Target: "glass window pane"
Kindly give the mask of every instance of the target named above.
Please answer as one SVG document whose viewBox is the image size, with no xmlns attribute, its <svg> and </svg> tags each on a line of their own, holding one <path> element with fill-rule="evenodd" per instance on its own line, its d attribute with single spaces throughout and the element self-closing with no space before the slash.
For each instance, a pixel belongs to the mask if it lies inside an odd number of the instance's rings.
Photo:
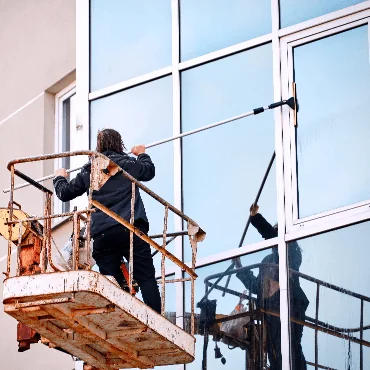
<svg viewBox="0 0 370 370">
<path fill-rule="evenodd" d="M 238 247 L 245 226 L 249 215 L 249 209 L 255 198 L 274 150 L 274 124 L 272 111 L 260 115 L 249 117 L 190 136 L 183 138 L 183 181 L 184 209 L 207 233 L 207 238 L 198 247 L 198 258 Z M 268 104 L 273 99 L 272 76 L 272 58 L 271 45 L 268 44 L 182 73 L 182 130 L 187 131 L 246 112 L 256 107 Z M 273 164 L 260 199 L 260 211 L 271 224 L 276 223 L 276 200 L 275 167 Z M 251 226 L 248 231 L 244 244 L 263 240 L 258 232 Z M 192 260 L 188 248 L 184 250 L 186 260 Z"/>
<path fill-rule="evenodd" d="M 294 69 L 299 105 L 297 136 L 298 198 L 299 216 L 304 217 L 369 199 L 370 169 L 368 162 L 370 155 L 370 147 L 367 142 L 370 135 L 369 117 L 370 113 L 370 81 L 368 27 L 364 26 L 294 48 Z"/>
<path fill-rule="evenodd" d="M 171 136 L 173 131 L 172 120 L 172 77 L 168 77 L 91 102 L 91 132 L 92 148 L 96 148 L 96 134 L 99 129 L 108 128 L 113 128 L 121 133 L 125 145 L 129 151 L 133 145 L 142 143 L 147 144 Z M 156 167 L 156 177 L 146 184 L 149 188 L 168 201 L 173 204 L 173 170 L 174 166 L 173 159 L 173 142 L 146 150 Z M 161 234 L 163 230 L 164 207 L 159 203 L 140 190 L 150 224 L 150 234 Z M 158 253 L 154 258 L 156 267 L 160 274 L 161 253 Z M 169 211 L 168 232 L 173 231 L 173 214 Z M 168 246 L 168 251 L 174 252 L 174 242 Z"/>
<path fill-rule="evenodd" d="M 364 0 L 308 0 L 280 0 L 280 8 L 281 28 L 289 26 L 320 16 L 366 1 Z"/>
<path fill-rule="evenodd" d="M 181 30 L 181 59 L 186 60 L 242 42 L 271 32 L 271 4 L 270 0 L 261 0 L 257 1 L 249 0 L 234 0 L 230 1 L 220 0 L 180 0 Z"/>
<path fill-rule="evenodd" d="M 363 347 L 364 359 L 369 359 L 370 333 L 370 300 L 369 287 L 370 271 L 368 267 L 370 254 L 368 246 L 368 241 L 370 237 L 370 222 L 364 223 L 289 243 L 288 250 L 289 264 L 291 268 L 290 289 L 290 307 L 292 326 L 291 343 L 294 362 L 293 369 L 300 369 L 302 349 L 306 362 L 315 363 L 315 318 L 318 311 L 318 365 L 332 369 L 360 369 L 360 347 L 359 342 L 361 335 L 360 325 L 361 321 L 361 297 L 364 303 L 363 320 L 364 329 L 363 334 Z M 299 253 L 301 256 L 300 276 L 296 271 L 298 270 Z M 317 300 L 317 289 L 319 293 Z M 300 340 L 303 331 L 303 338 Z M 364 370 L 366 366 L 364 361 Z"/>
<path fill-rule="evenodd" d="M 240 259 L 241 266 L 231 272 L 231 277 L 227 292 L 224 296 L 222 290 L 229 276 L 224 276 L 212 291 L 209 290 L 215 282 L 230 265 L 231 260 L 200 268 L 196 270 L 198 277 L 196 281 L 195 295 L 196 309 L 196 357 L 194 362 L 186 366 L 187 369 L 201 369 L 204 351 L 206 347 L 208 369 L 264 369 L 268 368 L 277 370 L 281 369 L 281 354 L 280 345 L 281 335 L 279 314 L 280 310 L 280 299 L 278 266 L 279 260 L 277 247 L 269 249 L 245 256 Z M 190 299 L 185 301 L 185 327 L 188 331 L 190 327 Z M 190 293 L 191 283 L 185 283 L 185 290 L 186 298 Z M 230 319 L 235 315 L 244 314 L 241 318 Z M 210 291 L 209 296 L 203 299 L 206 291 Z M 209 336 L 208 349 L 206 341 L 208 330 Z M 226 362 L 225 367 L 221 361 L 222 355 Z M 216 356 L 218 347 L 221 355 Z M 262 360 L 260 356 L 262 352 Z"/>
<path fill-rule="evenodd" d="M 154 1 L 148 0 L 125 1 L 119 0 L 91 0 L 91 92 L 116 83 L 171 65 L 171 2 L 167 0 L 158 0 Z"/>
</svg>

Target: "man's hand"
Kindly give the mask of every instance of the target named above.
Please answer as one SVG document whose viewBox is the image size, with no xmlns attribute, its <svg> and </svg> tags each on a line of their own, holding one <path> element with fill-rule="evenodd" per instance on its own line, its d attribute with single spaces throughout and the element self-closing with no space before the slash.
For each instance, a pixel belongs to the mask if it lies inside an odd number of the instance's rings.
<svg viewBox="0 0 370 370">
<path fill-rule="evenodd" d="M 241 261 L 239 257 L 238 257 L 233 260 L 235 264 L 236 269 L 237 268 L 241 268 L 242 266 Z"/>
<path fill-rule="evenodd" d="M 145 145 L 138 145 L 134 146 L 131 150 L 131 153 L 137 156 L 139 156 L 141 154 L 145 153 Z"/>
<path fill-rule="evenodd" d="M 256 203 L 256 205 L 252 204 L 250 208 L 250 212 L 251 216 L 255 216 L 258 212 L 259 211 L 259 207 Z"/>
<path fill-rule="evenodd" d="M 54 174 L 55 177 L 61 176 L 66 178 L 68 177 L 68 173 L 67 173 L 65 168 L 61 168 L 61 169 L 56 170 Z"/>
</svg>

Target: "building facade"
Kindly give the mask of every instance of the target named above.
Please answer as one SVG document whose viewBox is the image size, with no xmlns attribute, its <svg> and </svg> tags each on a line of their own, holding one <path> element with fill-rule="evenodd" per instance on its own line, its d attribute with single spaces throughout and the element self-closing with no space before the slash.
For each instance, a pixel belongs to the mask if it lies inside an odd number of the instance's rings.
<svg viewBox="0 0 370 370">
<path fill-rule="evenodd" d="M 2 87 L 3 101 L 10 102 L 0 110 L 0 136 L 8 138 L 1 150 L 1 185 L 7 187 L 8 175 L 4 164 L 11 158 L 48 152 L 95 148 L 97 131 L 105 127 L 120 131 L 127 149 L 138 143 L 148 144 L 242 114 L 256 108 L 296 95 L 299 106 L 296 113 L 287 106 L 238 120 L 148 149 L 156 167 L 156 177 L 147 186 L 198 222 L 207 233 L 207 239 L 198 246 L 195 303 L 201 302 L 205 295 L 215 305 L 221 331 L 230 335 L 228 339 L 216 330 L 197 331 L 196 358 L 186 369 L 302 369 L 370 369 L 370 304 L 369 277 L 370 198 L 369 187 L 370 87 L 369 42 L 370 1 L 353 0 L 333 1 L 277 0 L 165 0 L 151 1 L 97 0 L 57 1 L 36 1 L 31 12 L 51 24 L 42 24 L 44 30 L 53 30 L 55 36 L 45 31 L 38 47 L 29 48 L 29 58 L 40 58 L 25 64 L 23 53 L 34 39 L 35 26 L 26 34 L 30 2 L 3 2 L 7 33 L 19 22 L 25 30 L 16 41 L 1 36 L 14 57 L 4 59 L 13 72 L 5 75 L 5 87 L 28 86 L 10 94 Z M 166 288 L 166 311 L 176 314 L 177 324 L 186 328 L 190 304 L 189 283 L 172 283 Z M 22 359 L 45 351 L 45 368 L 61 356 L 60 369 L 72 368 L 68 357 L 37 345 L 28 353 L 17 356 L 14 341 L 10 341 L 0 351 L 12 353 L 12 362 L 0 357 L 10 369 L 22 369 Z M 150 233 L 161 234 L 163 227 L 163 208 L 143 196 L 150 223 Z M 270 224 L 268 235 L 257 231 L 255 217 L 243 237 L 253 204 L 260 189 L 259 212 Z M 191 263 L 191 252 L 187 241 L 178 238 L 167 248 L 184 262 Z M 30 198 L 30 189 L 19 192 L 20 203 L 32 213 L 42 208 L 42 199 Z M 30 168 L 28 173 L 34 177 L 46 175 L 56 166 L 75 167 L 80 163 L 70 161 Z M 70 231 L 68 222 L 55 226 L 55 241 L 62 243 Z M 165 272 L 169 278 L 182 278 L 182 270 L 168 262 Z M 168 231 L 181 231 L 184 225 L 175 217 L 169 217 Z M 25 134 L 16 148 L 10 140 L 16 129 Z M 55 209 L 65 210 L 74 205 L 55 202 Z M 14 322 L 2 315 L 2 322 L 14 331 Z M 159 254 L 154 258 L 159 278 L 161 259 Z M 74 49 L 76 45 L 76 82 L 74 86 Z M 240 313 L 249 313 L 228 321 L 222 319 Z M 76 8 L 76 44 L 73 19 Z M 6 206 L 7 198 L 1 193 L 1 202 Z M 27 140 L 31 134 L 41 140 Z M 183 364 L 170 368 L 183 369 Z"/>
</svg>

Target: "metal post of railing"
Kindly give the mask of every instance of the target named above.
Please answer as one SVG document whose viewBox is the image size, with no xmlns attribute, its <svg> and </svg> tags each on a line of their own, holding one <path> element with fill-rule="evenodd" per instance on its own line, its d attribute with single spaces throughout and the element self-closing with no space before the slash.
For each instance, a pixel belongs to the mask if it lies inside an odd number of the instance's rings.
<svg viewBox="0 0 370 370">
<path fill-rule="evenodd" d="M 8 206 L 9 210 L 9 220 L 7 221 L 13 221 L 13 207 L 14 187 L 14 165 L 12 165 L 10 169 L 11 175 L 11 176 L 10 197 Z M 7 265 L 6 276 L 9 277 L 10 275 L 11 256 L 12 242 L 12 234 L 13 224 L 8 224 L 8 232 L 9 236 L 8 241 L 8 246 Z"/>
<path fill-rule="evenodd" d="M 129 263 L 129 283 L 128 281 L 130 295 L 131 294 L 133 293 L 133 243 L 134 235 L 132 230 L 130 230 L 130 242 Z M 132 182 L 132 186 L 131 207 L 131 212 L 130 223 L 133 227 L 134 224 L 135 216 L 135 206 L 136 190 L 136 186 L 134 182 Z"/>
<path fill-rule="evenodd" d="M 73 217 L 73 259 L 72 270 L 78 270 L 79 264 L 79 244 L 80 228 L 80 224 L 79 213 L 78 213 L 75 208 L 74 212 L 75 210 Z"/>
<path fill-rule="evenodd" d="M 52 214 L 51 205 L 51 201 L 52 197 L 50 193 L 45 193 L 46 199 L 46 206 L 47 210 L 48 218 L 46 218 L 44 222 L 44 226 L 47 238 L 47 254 L 49 266 L 55 271 L 60 271 L 54 264 L 52 258 L 52 247 L 51 238 L 52 240 L 51 231 L 51 218 Z"/>
<path fill-rule="evenodd" d="M 86 216 L 87 220 L 86 221 L 86 235 L 87 265 L 88 265 L 86 269 L 91 270 L 91 258 L 90 254 L 91 250 L 90 246 L 91 242 L 91 232 L 90 234 L 91 226 L 91 214 L 89 211 Z M 93 180 L 92 182 L 93 176 L 93 171 L 92 169 L 90 176 L 90 181 L 88 197 L 88 209 L 92 209 L 92 205 L 93 185 Z M 91 158 L 91 156 L 88 157 Z"/>
<path fill-rule="evenodd" d="M 191 279 L 191 335 L 194 335 L 195 329 L 195 280 L 193 276 Z M 197 242 L 193 237 L 189 235 L 189 239 L 192 250 L 192 269 L 195 270 L 197 251 Z M 188 229 L 189 227 L 189 222 L 188 224 Z"/>
<path fill-rule="evenodd" d="M 165 275 L 165 255 L 162 254 L 161 263 L 161 279 L 162 283 L 161 296 L 161 313 L 163 317 L 165 314 L 165 298 L 166 288 Z M 163 248 L 167 247 L 166 246 L 166 240 L 168 216 L 168 208 L 166 205 L 165 210 L 164 217 L 163 238 Z"/>
<path fill-rule="evenodd" d="M 21 250 L 22 232 L 22 222 L 18 222 L 18 237 L 17 254 L 17 264 L 16 275 L 17 277 L 20 276 L 20 254 Z"/>
<path fill-rule="evenodd" d="M 319 299 L 320 289 L 320 285 L 318 282 L 317 284 L 316 299 L 315 326 L 315 370 L 319 369 L 318 368 L 318 324 L 319 306 Z"/>
<path fill-rule="evenodd" d="M 360 370 L 363 370 L 363 343 L 362 345 L 363 337 L 363 320 L 364 302 L 362 298 L 361 300 L 360 317 L 360 342 L 361 340 L 360 347 Z"/>
</svg>

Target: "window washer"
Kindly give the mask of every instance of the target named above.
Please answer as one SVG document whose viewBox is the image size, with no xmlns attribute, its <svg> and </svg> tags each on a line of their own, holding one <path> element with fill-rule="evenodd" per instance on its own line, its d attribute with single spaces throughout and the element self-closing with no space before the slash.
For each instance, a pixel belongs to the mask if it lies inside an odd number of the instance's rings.
<svg viewBox="0 0 370 370">
<path fill-rule="evenodd" d="M 121 270 L 122 255 L 129 261 L 130 241 L 130 233 L 128 229 L 100 210 L 96 210 L 92 215 L 91 230 L 91 235 L 93 239 L 93 256 L 102 274 L 113 276 L 122 288 L 126 283 Z M 112 129 L 105 129 L 98 132 L 96 151 L 105 155 L 115 163 L 139 181 L 151 181 L 155 175 L 155 167 L 149 155 L 145 153 L 145 145 L 138 145 L 132 148 L 132 152 L 137 158 L 131 157 L 124 152 L 125 148 L 120 134 Z M 155 277 L 155 270 L 149 244 L 148 244 L 134 234 L 133 261 L 133 277 L 140 287 L 143 299 L 146 304 L 159 313 L 161 312 L 161 301 L 158 287 Z M 130 181 L 118 172 L 106 182 L 99 191 L 93 191 L 93 199 L 99 202 L 113 211 L 126 220 L 130 222 L 132 186 Z M 53 181 L 57 197 L 65 203 L 89 191 L 91 166 L 88 162 L 70 183 L 66 179 L 68 175 L 64 167 L 55 171 L 55 177 Z M 149 224 L 139 189 L 136 189 L 134 216 L 135 216 L 134 225 L 147 235 L 149 230 Z"/>
<path fill-rule="evenodd" d="M 251 289 L 252 293 L 257 294 L 257 299 L 259 306 L 267 310 L 280 314 L 279 272 L 277 268 L 265 267 L 260 267 L 259 275 L 256 278 L 250 270 L 244 271 L 236 274 L 247 289 Z M 271 370 L 282 370 L 281 349 L 281 335 L 280 318 L 272 315 L 266 314 L 267 338 L 267 351 Z M 290 274 L 289 278 L 290 290 L 290 316 L 303 321 L 305 320 L 305 313 L 309 303 L 308 299 L 300 286 L 299 279 L 297 275 Z M 292 362 L 294 370 L 306 370 L 307 367 L 301 344 L 304 326 L 291 322 L 291 338 Z M 251 222 L 264 239 L 270 239 L 278 236 L 277 223 L 274 227 L 258 212 L 259 208 L 258 205 L 252 205 L 250 209 L 251 215 Z M 302 261 L 302 255 L 300 247 L 295 242 L 290 244 L 288 257 L 290 269 L 298 271 Z M 279 257 L 277 248 L 273 248 L 272 253 L 263 259 L 261 263 L 270 264 L 279 264 Z M 239 258 L 235 264 L 237 268 L 242 266 Z"/>
</svg>

